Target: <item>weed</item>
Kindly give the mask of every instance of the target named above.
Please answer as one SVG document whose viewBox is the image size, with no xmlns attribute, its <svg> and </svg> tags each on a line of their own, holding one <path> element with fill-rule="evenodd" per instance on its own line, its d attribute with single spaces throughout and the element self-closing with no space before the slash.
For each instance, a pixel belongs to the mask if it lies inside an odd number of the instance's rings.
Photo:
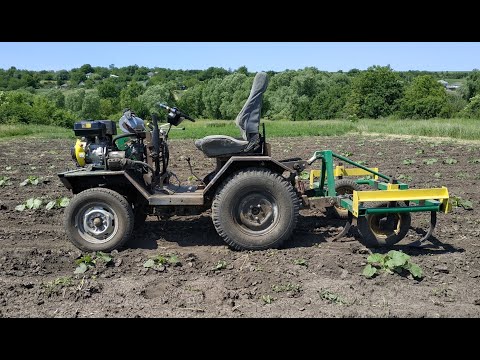
<svg viewBox="0 0 480 360">
<path fill-rule="evenodd" d="M 277 299 L 269 295 L 262 295 L 262 297 L 261 298 L 265 305 L 266 304 L 270 304 L 274 302 Z"/>
<path fill-rule="evenodd" d="M 434 177 L 437 178 L 441 178 L 442 174 L 437 172 L 437 173 L 434 174 Z"/>
<path fill-rule="evenodd" d="M 480 159 L 476 158 L 478 159 L 472 159 L 468 161 L 468 163 L 477 164 L 479 164 L 480 163 Z"/>
<path fill-rule="evenodd" d="M 271 286 L 273 291 L 278 293 L 283 292 L 290 292 L 299 293 L 301 290 L 301 285 L 287 283 L 286 285 L 277 285 L 275 284 Z"/>
<path fill-rule="evenodd" d="M 67 276 L 63 277 L 60 277 L 46 283 L 42 284 L 42 287 L 44 287 L 48 296 L 57 291 L 63 288 L 69 287 L 73 286 L 74 282 L 74 281 L 71 276 Z"/>
<path fill-rule="evenodd" d="M 70 201 L 71 200 L 67 197 L 60 197 L 55 200 L 48 202 L 45 208 L 47 209 L 45 210 L 49 210 L 53 208 L 64 208 L 68 206 Z"/>
<path fill-rule="evenodd" d="M 413 180 L 412 176 L 403 174 L 400 174 L 397 179 L 399 180 L 403 180 L 409 182 Z"/>
<path fill-rule="evenodd" d="M 473 208 L 473 204 L 471 201 L 460 198 L 462 197 L 455 196 L 451 195 L 453 196 L 450 196 L 449 201 L 453 208 L 454 207 L 462 207 L 466 210 L 472 210 Z"/>
<path fill-rule="evenodd" d="M 405 159 L 404 161 L 403 159 L 403 164 L 405 165 L 409 165 L 417 163 L 416 162 L 416 160 L 412 159 Z"/>
<path fill-rule="evenodd" d="M 396 273 L 401 274 L 407 270 L 414 278 L 420 278 L 423 276 L 422 269 L 417 265 L 410 261 L 410 256 L 400 251 L 392 250 L 385 254 L 374 253 L 368 256 L 367 260 L 368 264 L 365 267 L 362 274 L 368 278 L 371 278 L 377 274 L 380 269 L 390 274 Z"/>
<path fill-rule="evenodd" d="M 431 158 L 423 160 L 423 163 L 427 165 L 432 165 L 438 162 L 439 161 L 435 158 Z"/>
<path fill-rule="evenodd" d="M 302 258 L 303 259 L 295 259 L 294 262 L 295 265 L 303 266 L 308 267 L 308 264 L 306 260 Z"/>
<path fill-rule="evenodd" d="M 450 158 L 445 158 L 447 159 L 443 160 L 443 163 L 446 164 L 451 164 L 449 165 L 456 164 L 458 161 L 456 159 Z"/>
<path fill-rule="evenodd" d="M 15 209 L 17 211 L 23 212 L 25 209 L 33 209 L 35 210 L 39 208 L 42 204 L 42 200 L 38 198 L 30 198 L 23 203 L 16 206 Z"/>
<path fill-rule="evenodd" d="M 211 269 L 213 270 L 221 270 L 226 268 L 227 264 L 227 262 L 223 260 L 219 260 L 221 261 L 218 261 L 216 265 Z"/>
<path fill-rule="evenodd" d="M 12 185 L 12 184 L 9 177 L 5 176 L 0 176 L 0 187 L 8 186 Z"/>
<path fill-rule="evenodd" d="M 322 290 L 320 294 L 320 297 L 321 299 L 329 301 L 331 303 L 343 305 L 346 305 L 347 303 L 343 298 L 336 294 L 328 290 Z"/>
<path fill-rule="evenodd" d="M 425 153 L 426 152 L 422 149 L 417 149 L 419 150 L 416 150 L 415 154 L 418 155 Z"/>
<path fill-rule="evenodd" d="M 150 268 L 157 271 L 163 271 L 168 266 L 181 266 L 181 262 L 179 260 L 178 256 L 174 254 L 168 254 L 164 255 L 160 254 L 154 257 L 147 260 L 143 265 L 146 268 Z"/>
<path fill-rule="evenodd" d="M 33 185 L 38 185 L 39 183 L 39 178 L 36 176 L 28 176 L 28 178 L 23 181 L 19 184 L 20 186 Z"/>
<path fill-rule="evenodd" d="M 110 255 L 100 251 L 91 254 L 87 254 L 76 260 L 77 267 L 74 272 L 74 274 L 83 274 L 88 270 L 96 266 L 97 262 L 100 261 L 104 262 L 107 265 L 111 263 L 113 259 Z"/>
</svg>

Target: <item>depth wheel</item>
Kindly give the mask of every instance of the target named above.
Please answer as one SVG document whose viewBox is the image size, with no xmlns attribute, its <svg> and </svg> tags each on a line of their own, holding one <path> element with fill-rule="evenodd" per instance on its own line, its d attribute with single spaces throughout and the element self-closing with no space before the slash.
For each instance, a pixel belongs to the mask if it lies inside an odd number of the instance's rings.
<svg viewBox="0 0 480 360">
<path fill-rule="evenodd" d="M 335 185 L 335 190 L 337 195 L 353 194 L 353 191 L 359 191 L 361 190 L 360 186 L 355 181 L 348 179 L 339 179 L 341 180 L 336 180 Z M 340 219 L 348 219 L 348 210 L 339 206 L 336 204 L 330 208 L 334 216 Z"/>
<path fill-rule="evenodd" d="M 389 214 L 370 214 L 357 218 L 357 227 L 362 237 L 362 241 L 365 245 L 370 247 L 389 246 L 396 244 L 404 238 L 408 232 L 411 224 L 411 217 L 410 213 L 393 213 Z M 375 204 L 371 204 L 371 208 L 383 208 L 387 207 L 387 203 L 379 203 Z M 399 203 L 399 207 L 404 207 L 404 203 Z"/>
</svg>

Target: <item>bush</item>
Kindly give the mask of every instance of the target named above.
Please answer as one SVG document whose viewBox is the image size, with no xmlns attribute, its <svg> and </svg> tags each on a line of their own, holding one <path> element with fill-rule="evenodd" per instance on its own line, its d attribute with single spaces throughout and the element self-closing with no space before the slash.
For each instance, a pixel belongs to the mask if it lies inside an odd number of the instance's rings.
<svg viewBox="0 0 480 360">
<path fill-rule="evenodd" d="M 405 95 L 401 102 L 400 109 L 400 115 L 403 117 L 410 118 L 425 119 L 437 117 L 444 117 L 450 115 L 450 110 L 446 92 L 443 86 L 430 75 L 423 75 L 415 78 L 405 91 Z"/>
<path fill-rule="evenodd" d="M 472 118 L 480 119 L 480 94 L 478 94 L 471 98 L 469 102 L 463 110 L 461 111 L 460 115 L 461 117 Z"/>
</svg>

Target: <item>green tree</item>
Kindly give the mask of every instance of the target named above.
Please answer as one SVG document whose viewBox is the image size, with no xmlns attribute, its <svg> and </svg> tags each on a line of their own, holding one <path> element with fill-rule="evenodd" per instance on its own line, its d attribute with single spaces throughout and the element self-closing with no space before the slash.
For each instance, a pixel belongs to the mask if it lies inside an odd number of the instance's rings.
<svg viewBox="0 0 480 360">
<path fill-rule="evenodd" d="M 76 90 L 69 93 L 65 96 L 65 105 L 66 109 L 67 109 L 74 113 L 80 114 L 84 100 L 85 96 L 85 90 L 81 89 L 80 90 Z"/>
<path fill-rule="evenodd" d="M 415 78 L 410 85 L 406 88 L 404 97 L 401 102 L 400 111 L 401 117 L 427 119 L 429 118 L 447 115 L 449 112 L 447 95 L 444 87 L 430 75 L 423 75 Z"/>
<path fill-rule="evenodd" d="M 56 89 L 52 89 L 45 93 L 45 97 L 50 101 L 58 108 L 64 108 L 65 106 L 65 97 L 61 90 Z"/>
<path fill-rule="evenodd" d="M 178 106 L 184 111 L 191 116 L 195 117 L 199 117 L 203 116 L 205 109 L 205 105 L 202 99 L 203 85 L 200 84 L 196 86 L 188 89 L 184 91 L 182 95 L 178 101 Z"/>
<path fill-rule="evenodd" d="M 480 119 L 480 93 L 470 99 L 469 103 L 467 104 L 465 108 L 461 111 L 460 116 L 470 118 Z"/>
<path fill-rule="evenodd" d="M 99 119 L 100 117 L 100 98 L 98 94 L 94 92 L 91 92 L 86 94 L 82 105 L 81 116 L 86 119 Z"/>
<path fill-rule="evenodd" d="M 134 81 L 133 81 L 120 91 L 120 106 L 122 109 L 127 107 L 132 109 L 136 111 L 135 109 L 139 107 L 139 102 L 138 97 L 145 92 L 146 88 L 139 83 Z"/>
<path fill-rule="evenodd" d="M 403 83 L 399 75 L 392 70 L 389 66 L 372 66 L 366 71 L 362 72 L 354 77 L 352 81 L 352 89 L 346 105 L 345 109 L 348 114 L 355 115 L 361 118 L 377 118 L 390 115 L 395 111 L 397 102 L 401 97 L 403 93 Z"/>
<path fill-rule="evenodd" d="M 474 69 L 466 78 L 465 84 L 460 89 L 460 91 L 465 100 L 469 100 L 475 96 L 476 95 L 480 93 L 480 70 L 476 69 Z"/>
<path fill-rule="evenodd" d="M 99 97 L 103 99 L 109 98 L 112 99 L 118 98 L 120 94 L 120 86 L 112 79 L 109 79 L 105 80 L 97 86 L 97 89 Z"/>
<path fill-rule="evenodd" d="M 145 118 L 153 114 L 159 114 L 160 109 L 158 106 L 158 102 L 163 103 L 171 106 L 174 105 L 174 100 L 171 89 L 171 84 L 164 84 L 162 85 L 155 85 L 150 87 L 141 95 L 138 98 L 140 109 L 134 109 L 137 115 L 143 118 Z"/>
</svg>

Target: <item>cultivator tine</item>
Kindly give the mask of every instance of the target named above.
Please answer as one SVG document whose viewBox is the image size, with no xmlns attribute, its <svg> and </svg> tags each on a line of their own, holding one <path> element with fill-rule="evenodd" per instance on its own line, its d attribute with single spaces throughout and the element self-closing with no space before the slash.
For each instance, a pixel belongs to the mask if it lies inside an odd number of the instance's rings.
<svg viewBox="0 0 480 360">
<path fill-rule="evenodd" d="M 343 229 L 338 235 L 334 237 L 332 241 L 336 241 L 347 235 L 351 227 L 353 220 L 353 214 L 349 212 L 347 221 Z"/>
<path fill-rule="evenodd" d="M 423 243 L 430 238 L 430 237 L 433 233 L 436 225 L 437 217 L 437 213 L 432 211 L 431 214 L 430 225 L 428 230 L 426 234 L 420 239 L 410 244 L 409 246 L 414 247 L 420 247 L 424 245 Z"/>
</svg>

